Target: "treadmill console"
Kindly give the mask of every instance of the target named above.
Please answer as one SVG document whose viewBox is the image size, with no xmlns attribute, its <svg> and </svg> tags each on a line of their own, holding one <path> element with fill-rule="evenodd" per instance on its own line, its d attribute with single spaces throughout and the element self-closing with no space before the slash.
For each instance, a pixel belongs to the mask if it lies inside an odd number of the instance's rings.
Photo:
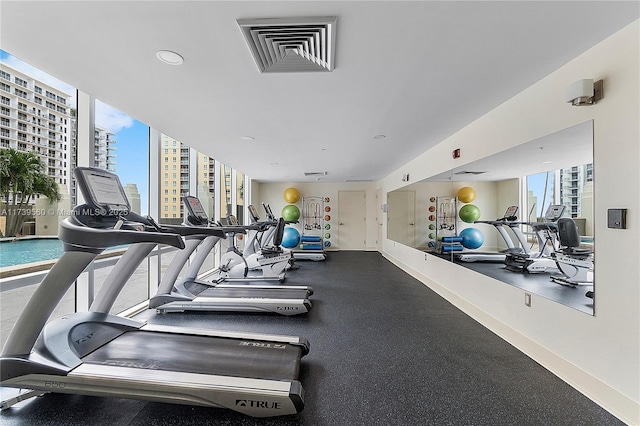
<svg viewBox="0 0 640 426">
<path fill-rule="evenodd" d="M 238 224 L 237 218 L 233 215 L 228 215 L 227 217 L 227 221 L 228 225 L 235 226 L 239 225 Z"/>
<path fill-rule="evenodd" d="M 555 222 L 560 218 L 561 218 L 565 210 L 566 206 L 564 205 L 550 205 L 545 214 L 544 218 L 546 222 Z"/>
<path fill-rule="evenodd" d="M 503 219 L 509 221 L 515 221 L 517 218 L 517 214 L 519 207 L 517 206 L 509 206 L 506 211 L 504 215 Z"/>
<path fill-rule="evenodd" d="M 267 219 L 272 221 L 276 220 L 275 217 L 275 216 L 272 211 L 270 205 L 263 203 L 263 206 L 265 210 L 267 217 Z"/>
<path fill-rule="evenodd" d="M 197 225 L 208 225 L 209 219 L 201 202 L 197 197 L 189 196 L 184 196 L 183 199 L 184 204 L 188 213 L 187 219 L 188 221 Z"/>
<path fill-rule="evenodd" d="M 105 170 L 87 167 L 76 167 L 74 173 L 86 204 L 95 209 L 96 214 L 103 216 L 127 216 L 130 211 L 130 205 L 118 176 Z"/>
<path fill-rule="evenodd" d="M 251 218 L 252 222 L 258 222 L 260 219 L 258 212 L 254 205 L 249 205 L 248 208 Z"/>
</svg>

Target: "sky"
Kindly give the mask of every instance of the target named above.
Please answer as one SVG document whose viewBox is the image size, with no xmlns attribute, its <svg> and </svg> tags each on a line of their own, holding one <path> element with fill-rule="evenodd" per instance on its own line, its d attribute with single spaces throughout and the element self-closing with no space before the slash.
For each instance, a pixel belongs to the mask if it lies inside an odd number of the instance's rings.
<svg viewBox="0 0 640 426">
<path fill-rule="evenodd" d="M 530 212 L 521 212 L 520 215 L 523 220 L 531 220 L 535 221 L 536 217 L 541 218 L 544 214 L 542 209 L 546 210 L 553 200 L 554 180 L 554 173 L 550 172 L 545 202 L 543 203 L 543 198 L 545 182 L 547 178 L 547 171 L 533 175 L 529 175 L 527 179 L 527 189 L 532 192 L 537 198 L 537 203 L 536 207 L 537 217 L 535 214 L 530 218 L 526 217 Z M 532 205 L 528 207 L 531 209 Z"/>
<path fill-rule="evenodd" d="M 95 122 L 97 126 L 108 130 L 116 135 L 116 172 L 123 184 L 135 183 L 140 194 L 142 214 L 148 214 L 148 174 L 149 164 L 148 139 L 149 127 L 126 114 L 96 99 L 95 108 Z M 51 86 L 68 94 L 71 107 L 76 109 L 77 101 L 75 88 L 15 57 L 0 49 L 0 61 L 5 64 L 33 78 Z"/>
</svg>

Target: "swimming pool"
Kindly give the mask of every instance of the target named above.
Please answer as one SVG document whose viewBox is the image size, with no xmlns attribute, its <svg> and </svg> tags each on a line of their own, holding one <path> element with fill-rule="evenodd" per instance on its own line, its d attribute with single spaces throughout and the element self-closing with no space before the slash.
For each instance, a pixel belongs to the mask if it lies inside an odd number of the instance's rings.
<svg viewBox="0 0 640 426">
<path fill-rule="evenodd" d="M 58 238 L 37 238 L 35 239 L 22 239 L 15 241 L 8 241 L 0 242 L 0 267 L 6 267 L 42 261 L 50 260 L 59 258 L 63 253 L 63 244 Z"/>
</svg>

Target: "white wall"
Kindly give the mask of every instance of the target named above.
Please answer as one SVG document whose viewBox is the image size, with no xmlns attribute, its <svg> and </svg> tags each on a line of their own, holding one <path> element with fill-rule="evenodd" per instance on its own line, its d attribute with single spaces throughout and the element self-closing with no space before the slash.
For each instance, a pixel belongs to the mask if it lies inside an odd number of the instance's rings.
<svg viewBox="0 0 640 426">
<path fill-rule="evenodd" d="M 638 268 L 640 257 L 640 227 L 638 222 L 640 207 L 640 143 L 639 120 L 640 114 L 639 25 L 636 21 L 548 76 L 386 177 L 378 185 L 385 193 L 402 186 L 401 176 L 408 173 L 419 180 L 589 120 L 594 119 L 595 232 L 597 257 L 595 273 L 596 290 L 595 315 L 591 316 L 541 297 L 534 297 L 531 308 L 524 305 L 524 291 L 430 255 L 426 261 L 422 252 L 384 239 L 383 254 L 476 319 L 629 424 L 640 424 L 640 274 Z M 566 85 L 585 78 L 604 79 L 604 99 L 593 106 L 573 107 L 563 102 Z M 610 208 L 628 208 L 628 230 L 607 229 L 606 211 Z M 450 155 L 454 148 L 461 148 L 463 158 L 454 161 Z"/>
<path fill-rule="evenodd" d="M 337 242 L 339 233 L 337 217 L 338 213 L 338 191 L 365 191 L 366 199 L 366 250 L 377 250 L 376 245 L 377 232 L 376 215 L 381 214 L 380 206 L 384 202 L 376 200 L 376 188 L 375 183 L 364 182 L 352 183 L 324 183 L 290 182 L 288 183 L 258 183 L 256 192 L 252 192 L 252 204 L 259 208 L 260 214 L 264 217 L 261 202 L 269 203 L 275 215 L 279 215 L 283 207 L 287 205 L 283 196 L 285 189 L 292 187 L 296 187 L 302 196 L 316 196 L 329 197 L 330 202 L 324 204 L 330 206 L 332 210 L 328 213 L 331 217 L 331 240 L 332 246 L 327 250 L 338 250 Z M 302 199 L 295 204 L 302 212 Z M 301 224 L 297 224 L 297 229 L 302 233 Z"/>
</svg>

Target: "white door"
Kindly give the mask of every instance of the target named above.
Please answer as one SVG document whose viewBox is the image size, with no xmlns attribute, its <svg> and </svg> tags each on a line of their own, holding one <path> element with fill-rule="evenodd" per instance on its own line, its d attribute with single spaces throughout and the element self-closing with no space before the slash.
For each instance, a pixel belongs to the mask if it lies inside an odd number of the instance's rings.
<svg viewBox="0 0 640 426">
<path fill-rule="evenodd" d="M 338 191 L 338 250 L 364 250 L 366 246 L 366 195 L 365 191 Z"/>
<path fill-rule="evenodd" d="M 415 247 L 415 191 L 400 191 L 396 190 L 388 193 L 388 210 L 387 217 L 388 223 L 387 225 L 388 239 L 404 244 L 411 247 Z"/>
</svg>

